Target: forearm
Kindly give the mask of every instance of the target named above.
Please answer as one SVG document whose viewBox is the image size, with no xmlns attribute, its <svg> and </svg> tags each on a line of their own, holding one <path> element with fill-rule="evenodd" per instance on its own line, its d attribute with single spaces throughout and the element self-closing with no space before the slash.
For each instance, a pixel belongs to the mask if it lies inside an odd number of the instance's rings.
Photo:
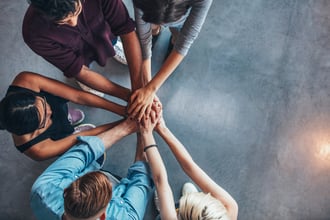
<svg viewBox="0 0 330 220">
<path fill-rule="evenodd" d="M 126 116 L 126 107 L 113 102 L 90 93 L 82 91 L 77 91 L 79 92 L 76 97 L 75 101 L 72 101 L 77 104 L 89 106 L 99 108 L 101 108 L 105 110 L 110 111 L 117 114 L 121 116 Z"/>
<path fill-rule="evenodd" d="M 156 146 L 155 147 L 151 147 L 146 150 L 145 152 L 151 169 L 154 177 L 155 177 L 154 181 L 159 183 L 160 177 L 166 177 L 167 175 L 166 170 L 164 166 L 163 162 Z M 144 149 L 147 146 L 155 145 L 156 143 L 152 134 L 153 133 L 141 133 L 142 143 Z M 159 181 L 155 181 L 155 179 L 157 180 Z"/>
<path fill-rule="evenodd" d="M 135 31 L 134 31 L 120 37 L 123 43 L 124 50 L 128 65 L 129 69 L 131 82 L 131 86 L 133 91 L 137 89 L 142 87 L 143 85 L 141 73 L 142 57 L 140 44 Z"/>
<path fill-rule="evenodd" d="M 125 115 L 125 107 L 102 98 L 91 93 L 80 90 L 68 85 L 53 79 L 46 77 L 42 76 L 42 75 L 30 72 L 22 72 L 16 76 L 12 84 L 18 86 L 32 90 L 36 92 L 44 91 L 57 96 L 61 97 L 70 101 L 77 104 L 100 108 L 110 111 L 123 116 Z"/>
<path fill-rule="evenodd" d="M 147 85 L 149 88 L 155 92 L 157 91 L 166 80 L 175 70 L 182 61 L 184 57 L 180 54 L 174 50 L 172 50 L 172 51 L 158 72 Z"/>
<path fill-rule="evenodd" d="M 174 203 L 173 194 L 170 186 L 168 181 L 167 172 L 164 164 L 157 147 L 151 147 L 145 150 L 145 151 L 148 162 L 152 172 L 153 178 L 157 191 L 160 204 L 160 212 L 162 219 L 176 219 L 176 215 Z M 145 146 L 149 146 L 155 143 L 152 133 L 147 134 L 142 134 L 142 139 L 145 145 Z"/>
<path fill-rule="evenodd" d="M 108 149 L 115 143 L 124 137 L 136 131 L 136 122 L 132 121 L 129 120 L 131 119 L 126 119 L 126 120 L 109 130 L 106 131 L 98 135 L 102 140 L 105 146 L 106 151 Z"/>
<path fill-rule="evenodd" d="M 170 148 L 176 158 L 180 164 L 182 163 L 188 165 L 192 160 L 191 156 L 183 145 L 174 135 L 167 127 L 161 127 L 157 129 L 158 134 L 160 135 Z"/>
<path fill-rule="evenodd" d="M 79 74 L 75 77 L 78 81 L 83 83 L 92 88 L 97 90 L 108 94 L 119 98 L 123 100 L 128 101 L 131 91 L 128 89 L 110 81 L 102 75 L 91 70 L 87 67 L 83 65 L 82 69 Z"/>
<path fill-rule="evenodd" d="M 207 193 L 211 193 L 212 196 L 216 198 L 223 203 L 232 219 L 236 219 L 237 217 L 238 207 L 236 202 L 230 194 L 221 187 L 206 174 L 194 161 L 188 152 L 182 144 L 173 134 L 167 127 L 163 127 L 157 130 L 159 134 L 169 146 L 172 152 L 176 158 L 182 168 L 187 175 L 200 187 L 203 192 Z"/>
<path fill-rule="evenodd" d="M 24 153 L 31 158 L 37 161 L 41 161 L 49 159 L 61 155 L 76 144 L 77 142 L 77 137 L 80 136 L 95 136 L 99 134 L 112 128 L 121 122 L 123 120 L 119 121 L 102 125 L 90 130 L 85 131 L 70 135 L 66 137 L 56 141 L 50 140 L 52 139 L 47 139 L 35 145 L 26 151 Z"/>
<path fill-rule="evenodd" d="M 141 72 L 143 85 L 146 85 L 151 79 L 152 78 L 151 73 L 151 59 L 149 58 L 150 59 L 146 59 L 142 61 Z"/>
</svg>

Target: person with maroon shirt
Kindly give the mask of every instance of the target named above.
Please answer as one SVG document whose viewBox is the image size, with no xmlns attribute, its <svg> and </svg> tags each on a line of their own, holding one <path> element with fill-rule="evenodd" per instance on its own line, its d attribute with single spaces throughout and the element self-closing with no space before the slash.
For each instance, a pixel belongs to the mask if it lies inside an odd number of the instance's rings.
<svg viewBox="0 0 330 220">
<path fill-rule="evenodd" d="M 135 25 L 133 20 L 129 16 L 127 9 L 121 0 L 29 0 L 30 5 L 24 17 L 22 29 L 24 41 L 33 51 L 61 70 L 66 77 L 74 78 L 79 82 L 84 84 L 93 89 L 119 98 L 128 102 L 131 90 L 123 87 L 109 80 L 105 77 L 89 68 L 91 62 L 96 61 L 99 65 L 104 66 L 107 58 L 115 55 L 114 45 L 115 45 L 119 36 L 122 42 L 130 73 L 132 90 L 134 91 L 142 86 L 144 82 L 143 78 L 140 73 L 142 60 L 141 49 L 135 30 Z"/>
</svg>

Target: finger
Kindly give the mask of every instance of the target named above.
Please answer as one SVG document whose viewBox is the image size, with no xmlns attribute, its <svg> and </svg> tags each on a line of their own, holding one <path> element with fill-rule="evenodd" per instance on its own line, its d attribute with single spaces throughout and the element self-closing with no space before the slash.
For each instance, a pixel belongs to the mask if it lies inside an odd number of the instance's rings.
<svg viewBox="0 0 330 220">
<path fill-rule="evenodd" d="M 137 120 L 140 121 L 144 115 L 146 110 L 146 107 L 142 106 L 141 110 L 138 112 L 137 111 L 138 117 L 137 115 Z M 148 116 L 146 116 L 147 118 L 145 119 L 148 119 Z"/>
<path fill-rule="evenodd" d="M 156 117 L 155 122 L 159 123 L 159 121 L 160 121 L 162 116 L 161 112 L 157 112 L 156 115 Z"/>
<path fill-rule="evenodd" d="M 130 98 L 130 100 L 128 104 L 128 106 L 127 113 L 130 114 L 133 112 L 138 104 L 136 100 L 137 100 L 136 93 L 133 93 Z"/>
<path fill-rule="evenodd" d="M 130 114 L 139 121 L 140 121 L 142 117 L 140 117 L 140 114 L 139 114 L 144 107 L 143 104 L 137 104 L 133 110 Z"/>
<path fill-rule="evenodd" d="M 151 111 L 150 116 L 149 114 L 151 124 L 154 124 L 155 118 L 155 111 Z"/>
<path fill-rule="evenodd" d="M 144 116 L 141 121 L 142 122 L 137 122 L 140 123 L 143 125 L 144 128 L 148 127 L 146 126 L 147 124 L 147 122 Z"/>
<path fill-rule="evenodd" d="M 145 114 L 148 118 L 152 110 L 152 105 L 149 105 L 146 110 L 146 114 Z"/>
</svg>

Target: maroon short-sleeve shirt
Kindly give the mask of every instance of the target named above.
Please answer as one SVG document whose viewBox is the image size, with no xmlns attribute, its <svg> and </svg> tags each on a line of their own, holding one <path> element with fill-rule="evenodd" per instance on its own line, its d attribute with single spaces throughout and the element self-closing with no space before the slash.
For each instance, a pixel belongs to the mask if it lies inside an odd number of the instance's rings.
<svg viewBox="0 0 330 220">
<path fill-rule="evenodd" d="M 59 25 L 51 21 L 30 5 L 24 17 L 22 30 L 24 40 L 29 47 L 36 53 L 51 63 L 64 72 L 67 77 L 73 77 L 79 73 L 83 65 L 88 65 L 94 60 L 104 67 L 107 58 L 116 55 L 111 42 L 118 36 L 126 34 L 135 30 L 135 26 L 134 22 L 129 16 L 127 9 L 121 0 L 86 0 L 82 1 L 83 9 L 79 16 L 77 26 L 73 27 L 66 25 Z"/>
</svg>

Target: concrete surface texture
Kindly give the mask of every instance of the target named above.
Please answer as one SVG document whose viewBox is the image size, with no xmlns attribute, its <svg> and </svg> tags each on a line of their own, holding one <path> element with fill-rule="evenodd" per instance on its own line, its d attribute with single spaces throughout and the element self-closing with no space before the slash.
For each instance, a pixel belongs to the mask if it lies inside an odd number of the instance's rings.
<svg viewBox="0 0 330 220">
<path fill-rule="evenodd" d="M 215 0 L 212 6 L 202 31 L 183 62 L 161 88 L 158 93 L 164 108 L 164 115 L 168 126 L 186 146 L 196 161 L 214 180 L 228 191 L 239 204 L 239 220 L 330 220 L 330 41 L 330 2 L 326 0 L 253 0 L 249 1 L 237 0 Z M 21 27 L 23 16 L 28 5 L 26 1 L 13 0 L 0 2 L 0 52 L 1 56 L 0 93 L 2 98 L 15 75 L 24 70 L 36 72 L 68 83 L 75 86 L 75 82 L 64 77 L 60 71 L 32 52 L 22 41 Z M 29 206 L 29 193 L 34 180 L 52 161 L 39 162 L 33 161 L 16 150 L 10 135 L 5 131 L 0 131 L 0 141 L 2 148 L 0 156 L 0 219 L 25 220 L 35 219 Z M 124 176 L 134 156 L 136 137 L 132 135 L 117 143 L 113 148 L 109 150 L 105 168 L 119 175 Z M 156 136 L 168 171 L 169 179 L 175 198 L 179 198 L 182 184 L 190 180 L 183 172 L 165 144 Z M 93 66 L 114 81 L 129 87 L 128 69 L 110 58 L 105 67 Z M 119 119 L 117 115 L 98 109 L 80 107 L 86 112 L 86 121 L 97 125 Z M 153 73 L 159 68 L 165 54 L 170 33 L 165 29 L 154 49 L 153 64 Z M 146 220 L 153 219 L 157 213 L 152 201 L 145 216 Z M 125 0 L 127 5 L 131 13 L 131 1 Z"/>
</svg>

